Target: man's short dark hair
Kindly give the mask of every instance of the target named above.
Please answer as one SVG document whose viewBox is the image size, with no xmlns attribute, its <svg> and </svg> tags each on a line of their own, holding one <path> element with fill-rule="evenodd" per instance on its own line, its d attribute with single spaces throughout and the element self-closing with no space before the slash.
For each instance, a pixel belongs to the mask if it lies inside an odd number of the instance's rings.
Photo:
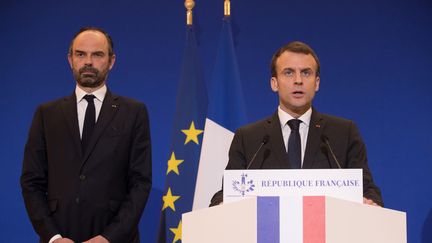
<svg viewBox="0 0 432 243">
<path fill-rule="evenodd" d="M 69 54 L 72 54 L 72 48 L 74 41 L 78 35 L 86 31 L 94 31 L 102 33 L 106 38 L 108 43 L 108 54 L 110 57 L 114 55 L 114 45 L 113 41 L 111 37 L 107 32 L 100 28 L 96 27 L 83 27 L 75 34 L 70 44 L 69 50 Z"/>
<path fill-rule="evenodd" d="M 276 77 L 277 76 L 276 65 L 277 60 L 282 54 L 283 53 L 287 51 L 295 53 L 300 53 L 308 55 L 309 53 L 314 58 L 317 64 L 316 76 L 319 77 L 320 73 L 320 63 L 318 58 L 316 54 L 312 48 L 306 44 L 302 42 L 298 41 L 293 41 L 278 49 L 273 56 L 271 62 L 271 73 L 272 77 Z"/>
</svg>

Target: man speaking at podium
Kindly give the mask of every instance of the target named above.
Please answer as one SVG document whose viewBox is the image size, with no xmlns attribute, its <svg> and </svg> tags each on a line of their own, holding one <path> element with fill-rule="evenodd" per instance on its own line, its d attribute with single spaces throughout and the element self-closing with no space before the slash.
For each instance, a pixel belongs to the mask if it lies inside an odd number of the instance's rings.
<svg viewBox="0 0 432 243">
<path fill-rule="evenodd" d="M 278 93 L 279 99 L 279 105 L 277 111 L 271 116 L 263 120 L 245 126 L 238 129 L 235 134 L 229 152 L 229 161 L 226 169 L 314 169 L 337 168 L 363 168 L 363 187 L 364 203 L 372 205 L 383 205 L 380 190 L 374 183 L 368 165 L 365 145 L 354 122 L 341 118 L 320 113 L 311 106 L 315 93 L 319 90 L 320 80 L 320 65 L 319 60 L 313 49 L 304 43 L 295 41 L 280 48 L 273 56 L 271 63 L 271 76 L 270 84 L 273 91 Z M 223 201 L 223 194 L 220 190 L 213 196 L 210 207 L 219 204 Z"/>
</svg>

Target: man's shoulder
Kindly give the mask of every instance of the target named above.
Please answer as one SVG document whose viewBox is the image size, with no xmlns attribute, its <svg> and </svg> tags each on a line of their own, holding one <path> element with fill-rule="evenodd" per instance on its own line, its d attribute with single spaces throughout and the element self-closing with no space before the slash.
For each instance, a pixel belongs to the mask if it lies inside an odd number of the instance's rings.
<svg viewBox="0 0 432 243">
<path fill-rule="evenodd" d="M 55 108 L 60 106 L 64 104 L 76 103 L 76 99 L 74 94 L 71 95 L 62 97 L 49 101 L 43 103 L 38 106 L 38 109 L 45 110 Z M 115 94 L 108 91 L 107 95 L 111 97 L 109 98 L 106 95 L 105 99 L 112 99 L 116 102 L 120 103 L 120 104 L 132 107 L 143 108 L 141 107 L 146 107 L 144 103 L 136 99 L 135 99 L 128 97 Z"/>
<path fill-rule="evenodd" d="M 146 105 L 142 102 L 136 99 L 130 97 L 124 96 L 119 95 L 111 93 L 111 99 L 115 102 L 113 103 L 117 103 L 120 105 L 128 107 L 135 109 L 143 109 L 141 108 L 147 109 Z M 106 98 L 108 98 L 107 96 Z"/>
<path fill-rule="evenodd" d="M 52 100 L 45 102 L 41 103 L 38 107 L 38 109 L 46 110 L 47 109 L 51 109 L 57 107 L 63 103 L 68 102 L 74 102 L 75 100 L 73 96 L 71 95 L 67 96 L 66 96 Z"/>
<path fill-rule="evenodd" d="M 342 117 L 337 116 L 323 113 L 320 113 L 322 118 L 327 121 L 338 123 L 344 123 L 342 124 L 352 123 L 353 121 L 349 119 Z"/>
<path fill-rule="evenodd" d="M 328 114 L 316 112 L 316 110 L 314 116 L 312 119 L 316 119 L 317 122 L 322 124 L 323 122 L 327 128 L 344 129 L 351 129 L 351 128 L 356 126 L 354 121 L 343 117 Z"/>
<path fill-rule="evenodd" d="M 113 97 L 119 101 L 119 102 L 132 105 L 133 106 L 140 106 L 144 105 L 144 103 L 134 98 L 113 94 Z"/>
<path fill-rule="evenodd" d="M 246 133 L 250 132 L 254 132 L 262 130 L 266 130 L 265 129 L 266 126 L 270 126 L 273 123 L 278 122 L 277 114 L 275 113 L 272 114 L 272 115 L 265 118 L 243 126 L 236 130 L 239 132 L 246 132 Z"/>
</svg>

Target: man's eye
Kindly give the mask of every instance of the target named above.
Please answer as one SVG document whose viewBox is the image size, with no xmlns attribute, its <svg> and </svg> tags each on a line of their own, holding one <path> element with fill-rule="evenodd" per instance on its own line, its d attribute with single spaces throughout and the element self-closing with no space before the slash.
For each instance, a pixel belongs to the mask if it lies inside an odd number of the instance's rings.
<svg viewBox="0 0 432 243">
<path fill-rule="evenodd" d="M 312 72 L 308 70 L 309 71 L 303 71 L 302 74 L 304 77 L 307 77 L 311 76 Z"/>
<path fill-rule="evenodd" d="M 284 75 L 289 77 L 293 75 L 293 72 L 289 70 L 285 71 L 284 71 L 283 75 L 284 73 Z"/>
<path fill-rule="evenodd" d="M 78 57 L 84 57 L 84 53 L 76 53 L 75 55 Z"/>
</svg>

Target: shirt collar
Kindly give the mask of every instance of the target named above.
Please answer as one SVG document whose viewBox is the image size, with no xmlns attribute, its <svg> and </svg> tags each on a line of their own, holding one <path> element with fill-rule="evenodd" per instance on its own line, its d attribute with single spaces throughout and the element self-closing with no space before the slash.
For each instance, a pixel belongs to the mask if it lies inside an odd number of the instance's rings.
<svg viewBox="0 0 432 243">
<path fill-rule="evenodd" d="M 77 100 L 77 104 L 78 103 L 82 100 L 85 95 L 89 94 L 93 94 L 96 98 L 98 100 L 101 102 L 103 102 L 105 95 L 106 95 L 107 89 L 106 85 L 103 85 L 102 87 L 95 91 L 91 93 L 87 93 L 83 90 L 77 85 L 75 91 L 76 96 Z"/>
<path fill-rule="evenodd" d="M 278 106 L 278 114 L 281 126 L 281 127 L 285 127 L 283 126 L 287 125 L 287 122 L 292 119 L 296 119 L 286 112 L 282 110 L 280 106 Z M 305 113 L 298 118 L 300 120 L 308 127 L 310 123 L 312 112 L 312 108 L 309 108 Z"/>
</svg>

